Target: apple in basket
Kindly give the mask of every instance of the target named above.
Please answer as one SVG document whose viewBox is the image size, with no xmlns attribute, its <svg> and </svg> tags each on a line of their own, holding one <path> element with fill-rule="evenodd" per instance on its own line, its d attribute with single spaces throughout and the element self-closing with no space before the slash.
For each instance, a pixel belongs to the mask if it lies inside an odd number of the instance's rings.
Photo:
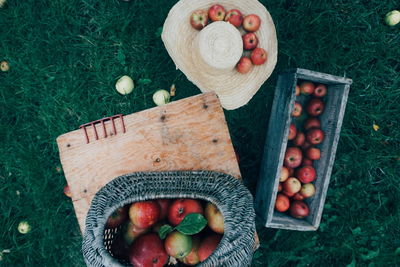
<svg viewBox="0 0 400 267">
<path fill-rule="evenodd" d="M 294 140 L 293 139 L 293 144 L 296 146 L 302 146 L 304 144 L 305 140 L 305 135 L 304 133 L 299 131 L 296 136 Z"/>
<path fill-rule="evenodd" d="M 299 148 L 295 147 L 289 147 L 286 152 L 285 154 L 284 161 L 284 165 L 287 167 L 292 168 L 296 168 L 301 165 L 302 159 L 302 152 Z"/>
<path fill-rule="evenodd" d="M 316 178 L 316 172 L 313 166 L 304 166 L 296 170 L 296 177 L 303 183 L 309 183 L 315 180 Z"/>
<path fill-rule="evenodd" d="M 250 14 L 245 17 L 243 21 L 243 27 L 246 31 L 253 32 L 257 31 L 260 27 L 261 23 L 261 20 L 259 16 L 254 14 Z"/>
<path fill-rule="evenodd" d="M 316 190 L 314 185 L 311 183 L 306 183 L 308 184 L 303 184 L 301 189 L 299 193 L 305 198 L 307 198 L 311 197 L 315 194 Z"/>
<path fill-rule="evenodd" d="M 283 190 L 284 194 L 290 197 L 292 196 L 301 190 L 301 185 L 300 181 L 297 178 L 293 177 L 289 177 L 283 184 Z"/>
<path fill-rule="evenodd" d="M 321 144 L 324 139 L 324 133 L 321 129 L 313 128 L 307 132 L 306 138 L 308 142 L 314 145 Z"/>
<path fill-rule="evenodd" d="M 195 236 L 193 236 L 192 239 L 192 249 L 188 255 L 184 258 L 183 258 L 182 262 L 187 265 L 193 266 L 199 263 L 200 261 L 198 253 L 198 250 L 200 246 L 200 241 L 199 237 Z"/>
<path fill-rule="evenodd" d="M 190 22 L 193 28 L 197 30 L 200 30 L 204 28 L 208 23 L 208 16 L 207 11 L 203 10 L 197 10 L 193 12 L 190 17 Z"/>
<path fill-rule="evenodd" d="M 321 123 L 319 119 L 314 117 L 310 117 L 312 118 L 308 118 L 304 123 L 304 129 L 307 130 L 311 129 L 312 128 L 321 128 Z"/>
<path fill-rule="evenodd" d="M 217 4 L 212 6 L 211 6 L 208 11 L 208 17 L 213 21 L 222 21 L 225 19 L 226 11 L 222 5 Z"/>
<path fill-rule="evenodd" d="M 321 152 L 320 149 L 319 149 L 315 147 L 310 147 L 307 151 L 306 149 L 306 153 L 305 153 L 307 157 L 308 158 L 312 160 L 319 160 L 321 156 Z"/>
<path fill-rule="evenodd" d="M 231 24 L 236 27 L 240 27 L 242 25 L 243 19 L 242 13 L 238 10 L 237 9 L 233 9 L 228 11 L 225 17 L 225 21 L 230 23 Z"/>
<path fill-rule="evenodd" d="M 297 131 L 296 126 L 292 123 L 289 128 L 288 140 L 292 140 L 296 137 L 297 133 Z"/>
<path fill-rule="evenodd" d="M 252 64 L 251 60 L 247 57 L 242 57 L 238 63 L 236 67 L 237 71 L 240 73 L 244 74 L 248 73 L 251 69 L 252 68 Z"/>
<path fill-rule="evenodd" d="M 208 236 L 202 240 L 202 241 L 198 250 L 198 255 L 201 262 L 202 262 L 208 258 L 213 252 L 216 249 L 222 238 L 222 236 L 217 234 L 213 234 L 209 236 Z"/>
<path fill-rule="evenodd" d="M 291 205 L 289 210 L 291 216 L 296 218 L 301 219 L 309 215 L 309 209 L 306 203 L 302 201 L 293 201 Z"/>
<path fill-rule="evenodd" d="M 222 214 L 218 209 L 213 203 L 208 202 L 205 209 L 205 216 L 208 222 L 208 227 L 209 225 L 210 229 L 217 233 L 222 234 L 224 233 L 224 219 Z"/>
<path fill-rule="evenodd" d="M 199 201 L 192 199 L 177 199 L 171 203 L 170 207 L 168 211 L 168 219 L 171 224 L 175 226 L 179 224 L 185 217 L 187 214 L 196 213 L 204 214 L 202 205 L 201 205 Z"/>
<path fill-rule="evenodd" d="M 160 267 L 164 266 L 167 262 L 169 257 L 164 248 L 163 242 L 162 241 L 157 234 L 153 233 L 149 233 L 141 236 L 136 240 L 134 242 L 131 247 L 130 251 L 129 260 L 132 265 L 136 267 L 145 267 L 149 266 L 156 267 Z"/>
<path fill-rule="evenodd" d="M 307 111 L 310 116 L 318 116 L 322 114 L 324 110 L 324 106 L 325 106 L 322 100 L 318 98 L 314 98 L 309 101 L 306 108 Z"/>
<path fill-rule="evenodd" d="M 326 85 L 322 84 L 318 84 L 315 88 L 313 95 L 316 97 L 320 97 L 320 98 L 325 96 L 327 93 L 327 89 Z"/>
<path fill-rule="evenodd" d="M 140 236 L 148 232 L 149 230 L 149 228 L 145 228 L 143 229 L 136 226 L 130 221 L 129 221 L 123 226 L 122 230 L 123 236 L 126 243 L 130 245 L 132 244 L 132 242 Z"/>
<path fill-rule="evenodd" d="M 275 209 L 280 212 L 284 212 L 288 210 L 290 206 L 290 201 L 288 197 L 286 195 L 282 194 L 278 194 L 276 200 L 275 205 Z"/>
<path fill-rule="evenodd" d="M 295 102 L 293 110 L 291 115 L 294 117 L 300 117 L 302 113 L 302 107 L 300 103 L 299 102 Z"/>
<path fill-rule="evenodd" d="M 253 64 L 256 65 L 261 65 L 265 63 L 267 59 L 267 52 L 262 48 L 256 48 L 252 51 L 251 55 L 251 59 Z"/>
<path fill-rule="evenodd" d="M 312 166 L 313 164 L 313 160 L 310 159 L 306 157 L 303 157 L 303 160 L 301 166 Z"/>
<path fill-rule="evenodd" d="M 313 94 L 313 93 L 315 89 L 315 85 L 311 82 L 305 81 L 303 82 L 299 85 L 301 93 L 301 94 L 308 95 Z"/>
<path fill-rule="evenodd" d="M 160 211 L 159 220 L 163 220 L 167 218 L 168 214 L 168 211 L 171 201 L 170 199 L 158 199 L 155 201 L 159 204 L 160 208 Z"/>
<path fill-rule="evenodd" d="M 289 169 L 287 167 L 283 166 L 281 170 L 279 181 L 281 182 L 285 182 L 289 177 Z"/>
<path fill-rule="evenodd" d="M 165 245 L 165 250 L 169 256 L 171 256 L 178 259 L 182 259 L 188 255 L 192 249 L 192 240 L 191 236 L 183 234 L 177 231 L 173 231 L 175 232 L 170 233 L 165 240 L 164 247 Z"/>
<path fill-rule="evenodd" d="M 155 201 L 144 201 L 142 202 L 138 202 L 131 204 L 130 208 L 129 209 L 129 217 L 133 224 L 139 228 L 145 229 L 153 225 L 158 221 L 160 214 L 160 208 L 159 204 Z"/>
<path fill-rule="evenodd" d="M 242 36 L 243 44 L 243 48 L 246 50 L 252 50 L 256 48 L 258 44 L 258 39 L 255 33 L 248 33 Z"/>
<path fill-rule="evenodd" d="M 109 228 L 115 228 L 122 224 L 127 218 L 128 216 L 128 206 L 124 206 L 119 208 L 111 214 L 106 223 L 106 226 Z"/>
</svg>

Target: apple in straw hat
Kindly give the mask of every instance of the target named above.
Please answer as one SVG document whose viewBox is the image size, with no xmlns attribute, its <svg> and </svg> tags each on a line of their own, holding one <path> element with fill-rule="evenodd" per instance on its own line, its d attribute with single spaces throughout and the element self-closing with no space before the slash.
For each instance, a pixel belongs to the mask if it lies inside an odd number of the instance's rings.
<svg viewBox="0 0 400 267">
<path fill-rule="evenodd" d="M 267 9 L 257 0 L 221 0 L 217 2 L 212 0 L 181 0 L 171 9 L 163 27 L 162 39 L 169 54 L 177 67 L 203 92 L 215 91 L 219 97 L 223 107 L 228 110 L 236 109 L 248 103 L 271 74 L 277 62 L 277 38 L 274 23 Z M 212 22 L 200 31 L 194 29 L 190 23 L 190 17 L 193 12 L 200 9 L 207 10 L 216 3 L 222 5 L 226 10 L 237 9 L 241 11 L 243 15 L 256 14 L 261 18 L 261 26 L 255 33 L 259 40 L 258 46 L 266 50 L 268 58 L 266 63 L 260 66 L 255 66 L 246 74 L 240 73 L 234 68 L 244 54 L 242 36 L 245 32 L 240 27 L 239 29 L 224 21 Z"/>
</svg>

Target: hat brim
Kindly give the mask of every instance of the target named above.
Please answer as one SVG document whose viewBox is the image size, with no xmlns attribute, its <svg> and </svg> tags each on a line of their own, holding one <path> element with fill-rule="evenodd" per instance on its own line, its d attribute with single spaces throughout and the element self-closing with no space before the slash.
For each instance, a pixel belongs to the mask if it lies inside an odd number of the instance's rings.
<svg viewBox="0 0 400 267">
<path fill-rule="evenodd" d="M 246 74 L 241 74 L 235 69 L 222 73 L 213 73 L 209 71 L 202 70 L 193 58 L 193 42 L 200 31 L 194 29 L 190 23 L 190 17 L 193 11 L 200 9 L 208 10 L 216 2 L 212 0 L 181 0 L 171 9 L 163 27 L 162 39 L 168 52 L 175 64 L 177 69 L 180 69 L 187 77 L 192 82 L 203 92 L 215 91 L 219 97 L 222 105 L 225 109 L 230 110 L 235 109 L 247 104 L 273 72 L 277 61 L 277 40 L 275 26 L 269 13 L 265 7 L 256 0 L 235 1 L 229 0 L 221 0 L 217 2 L 227 10 L 236 9 L 241 11 L 243 15 L 255 14 L 259 16 L 261 20 L 261 25 L 259 30 L 255 33 L 259 40 L 259 46 L 267 51 L 268 58 L 266 63 L 260 66 L 253 66 L 252 70 Z"/>
</svg>

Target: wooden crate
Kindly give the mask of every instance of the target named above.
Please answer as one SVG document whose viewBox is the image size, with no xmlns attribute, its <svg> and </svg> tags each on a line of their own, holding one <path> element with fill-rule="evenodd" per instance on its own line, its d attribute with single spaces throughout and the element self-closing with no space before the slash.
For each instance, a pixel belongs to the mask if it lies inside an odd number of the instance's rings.
<svg viewBox="0 0 400 267">
<path fill-rule="evenodd" d="M 294 230 L 307 231 L 316 230 L 319 226 L 329 183 L 344 114 L 349 91 L 352 80 L 349 79 L 303 69 L 291 69 L 283 72 L 279 74 L 275 95 L 270 117 L 260 176 L 258 183 L 255 202 L 256 211 L 263 221 L 266 227 Z M 317 178 L 314 182 L 316 189 L 316 193 L 312 198 L 306 199 L 310 209 L 310 215 L 302 220 L 294 218 L 274 210 L 275 201 L 277 194 L 280 174 L 288 141 L 289 127 L 292 121 L 291 114 L 294 106 L 294 102 L 298 101 L 303 104 L 306 97 L 302 96 L 295 96 L 295 86 L 299 80 L 306 80 L 318 83 L 326 84 L 328 88 L 328 94 L 325 98 L 325 112 L 320 116 L 322 129 L 325 133 L 325 139 L 323 143 L 319 145 L 321 152 L 321 159 L 313 163 L 317 173 Z"/>
<path fill-rule="evenodd" d="M 207 93 L 173 102 L 169 104 L 125 116 L 117 116 L 90 123 L 80 129 L 64 134 L 57 138 L 61 163 L 72 194 L 72 199 L 76 215 L 82 232 L 84 231 L 86 216 L 95 193 L 106 184 L 118 176 L 133 172 L 144 171 L 202 170 L 211 170 L 223 172 L 231 175 L 240 178 L 240 172 L 221 105 L 215 93 Z"/>
</svg>

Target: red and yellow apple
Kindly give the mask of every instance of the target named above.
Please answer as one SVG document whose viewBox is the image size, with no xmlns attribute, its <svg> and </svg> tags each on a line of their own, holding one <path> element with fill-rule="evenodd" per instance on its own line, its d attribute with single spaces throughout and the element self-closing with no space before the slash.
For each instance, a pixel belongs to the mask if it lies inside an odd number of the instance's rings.
<svg viewBox="0 0 400 267">
<path fill-rule="evenodd" d="M 294 117 L 300 117 L 302 113 L 302 107 L 300 103 L 299 102 L 295 102 L 293 110 L 291 115 Z"/>
<path fill-rule="evenodd" d="M 244 74 L 248 73 L 251 69 L 253 64 L 250 58 L 244 56 L 244 57 L 241 58 L 236 67 L 237 71 L 240 73 Z"/>
<path fill-rule="evenodd" d="M 192 249 L 192 240 L 191 236 L 183 234 L 177 231 L 173 231 L 175 232 L 170 233 L 165 240 L 164 247 L 165 245 L 165 250 L 169 256 L 171 256 L 178 259 L 182 259 L 188 255 Z"/>
<path fill-rule="evenodd" d="M 305 81 L 299 84 L 300 88 L 301 94 L 308 95 L 313 94 L 313 93 L 315 89 L 315 85 L 311 82 Z"/>
<path fill-rule="evenodd" d="M 201 205 L 199 201 L 192 199 L 177 199 L 171 203 L 170 207 L 168 211 L 168 219 L 171 224 L 175 226 L 179 224 L 185 217 L 187 214 L 196 213 L 204 214 L 202 205 Z"/>
<path fill-rule="evenodd" d="M 193 28 L 197 30 L 200 30 L 204 28 L 208 23 L 208 16 L 207 11 L 203 10 L 197 10 L 193 12 L 190 17 L 190 22 Z"/>
<path fill-rule="evenodd" d="M 288 197 L 286 195 L 282 194 L 278 194 L 276 200 L 275 205 L 275 209 L 280 212 L 284 212 L 288 210 L 290 206 L 290 202 Z"/>
<path fill-rule="evenodd" d="M 326 85 L 322 84 L 318 84 L 315 88 L 313 95 L 316 97 L 320 97 L 320 98 L 325 96 L 327 93 L 327 89 Z"/>
<path fill-rule="evenodd" d="M 308 102 L 306 107 L 307 113 L 311 116 L 318 116 L 322 114 L 324 110 L 325 106 L 322 100 L 318 98 L 313 98 Z"/>
<path fill-rule="evenodd" d="M 216 4 L 212 6 L 211 6 L 208 11 L 208 17 L 209 17 L 211 21 L 222 21 L 225 19 L 226 11 L 223 6 L 219 5 L 220 4 Z"/>
<path fill-rule="evenodd" d="M 288 140 L 292 140 L 296 137 L 297 133 L 297 130 L 295 124 L 292 123 L 289 128 Z"/>
<path fill-rule="evenodd" d="M 250 57 L 251 57 L 251 60 L 254 65 L 260 65 L 264 64 L 267 60 L 267 53 L 263 48 L 259 48 L 259 47 L 253 50 Z"/>
<path fill-rule="evenodd" d="M 158 235 L 154 233 L 151 233 L 140 236 L 137 240 L 135 240 L 131 247 L 130 251 L 129 260 L 132 265 L 136 267 L 149 267 L 147 266 L 156 267 L 163 267 L 167 263 L 168 259 L 168 255 L 165 250 L 162 240 L 158 236 Z"/>
<path fill-rule="evenodd" d="M 240 27 L 242 25 L 243 19 L 242 13 L 238 10 L 237 9 L 233 9 L 228 11 L 225 17 L 225 21 L 231 24 L 236 27 Z"/>
<path fill-rule="evenodd" d="M 289 211 L 290 211 L 290 215 L 295 218 L 301 219 L 308 216 L 309 214 L 309 209 L 307 204 L 303 201 L 297 201 L 297 200 L 292 202 Z"/>
<path fill-rule="evenodd" d="M 149 230 L 149 228 L 145 228 L 143 229 L 136 226 L 130 221 L 128 221 L 123 227 L 122 229 L 123 237 L 126 243 L 130 245 L 136 239 L 140 236 L 148 232 Z"/>
<path fill-rule="evenodd" d="M 307 184 L 303 184 L 299 193 L 305 198 L 308 198 L 314 196 L 316 191 L 315 186 L 311 183 L 305 183 Z"/>
<path fill-rule="evenodd" d="M 295 177 L 289 177 L 283 184 L 283 191 L 286 195 L 291 196 L 292 196 L 301 190 L 301 184 L 299 180 Z"/>
<path fill-rule="evenodd" d="M 129 217 L 132 223 L 139 228 L 145 229 L 151 226 L 157 222 L 159 218 L 160 214 L 160 208 L 159 204 L 155 201 L 149 201 L 138 202 L 131 204 L 131 205 L 129 209 Z"/>
<path fill-rule="evenodd" d="M 282 182 L 286 181 L 289 177 L 289 169 L 287 167 L 283 166 L 282 165 L 281 174 L 280 172 L 280 177 L 279 181 Z"/>
<path fill-rule="evenodd" d="M 184 258 L 182 260 L 183 263 L 190 266 L 193 266 L 199 263 L 200 262 L 200 258 L 199 257 L 198 252 L 200 245 L 200 240 L 197 236 L 193 236 L 192 239 L 192 248 L 189 254 Z"/>
<path fill-rule="evenodd" d="M 305 130 L 308 130 L 312 128 L 321 128 L 321 123 L 319 119 L 315 117 L 310 117 L 312 118 L 309 118 L 305 121 L 303 126 Z"/>
<path fill-rule="evenodd" d="M 321 156 L 321 152 L 319 148 L 314 147 L 310 147 L 310 148 L 306 150 L 306 157 L 312 160 L 319 160 Z"/>
<path fill-rule="evenodd" d="M 242 36 L 243 44 L 243 48 L 246 50 L 252 50 L 256 48 L 258 44 L 258 39 L 255 33 L 248 33 Z"/>
<path fill-rule="evenodd" d="M 292 168 L 296 168 L 300 166 L 302 161 L 302 151 L 297 147 L 289 147 L 286 151 L 284 158 L 284 165 L 287 167 Z"/>
<path fill-rule="evenodd" d="M 316 145 L 322 143 L 324 139 L 324 133 L 321 129 L 313 128 L 309 130 L 306 135 L 306 140 L 310 143 L 314 145 Z"/>
<path fill-rule="evenodd" d="M 214 204 L 210 202 L 208 202 L 205 208 L 205 218 L 207 219 L 210 229 L 219 234 L 223 234 L 224 232 L 224 218 L 222 214 Z"/>
<path fill-rule="evenodd" d="M 259 16 L 254 14 L 250 14 L 250 15 L 245 16 L 243 22 L 243 27 L 246 31 L 253 32 L 257 31 L 260 27 L 261 23 L 261 20 Z"/>
<path fill-rule="evenodd" d="M 316 172 L 313 166 L 304 166 L 296 170 L 296 177 L 303 183 L 309 183 L 315 180 L 316 178 Z"/>
<path fill-rule="evenodd" d="M 293 144 L 296 146 L 302 146 L 304 144 L 305 140 L 305 135 L 304 133 L 299 131 L 296 136 L 294 140 L 293 139 Z"/>
</svg>

